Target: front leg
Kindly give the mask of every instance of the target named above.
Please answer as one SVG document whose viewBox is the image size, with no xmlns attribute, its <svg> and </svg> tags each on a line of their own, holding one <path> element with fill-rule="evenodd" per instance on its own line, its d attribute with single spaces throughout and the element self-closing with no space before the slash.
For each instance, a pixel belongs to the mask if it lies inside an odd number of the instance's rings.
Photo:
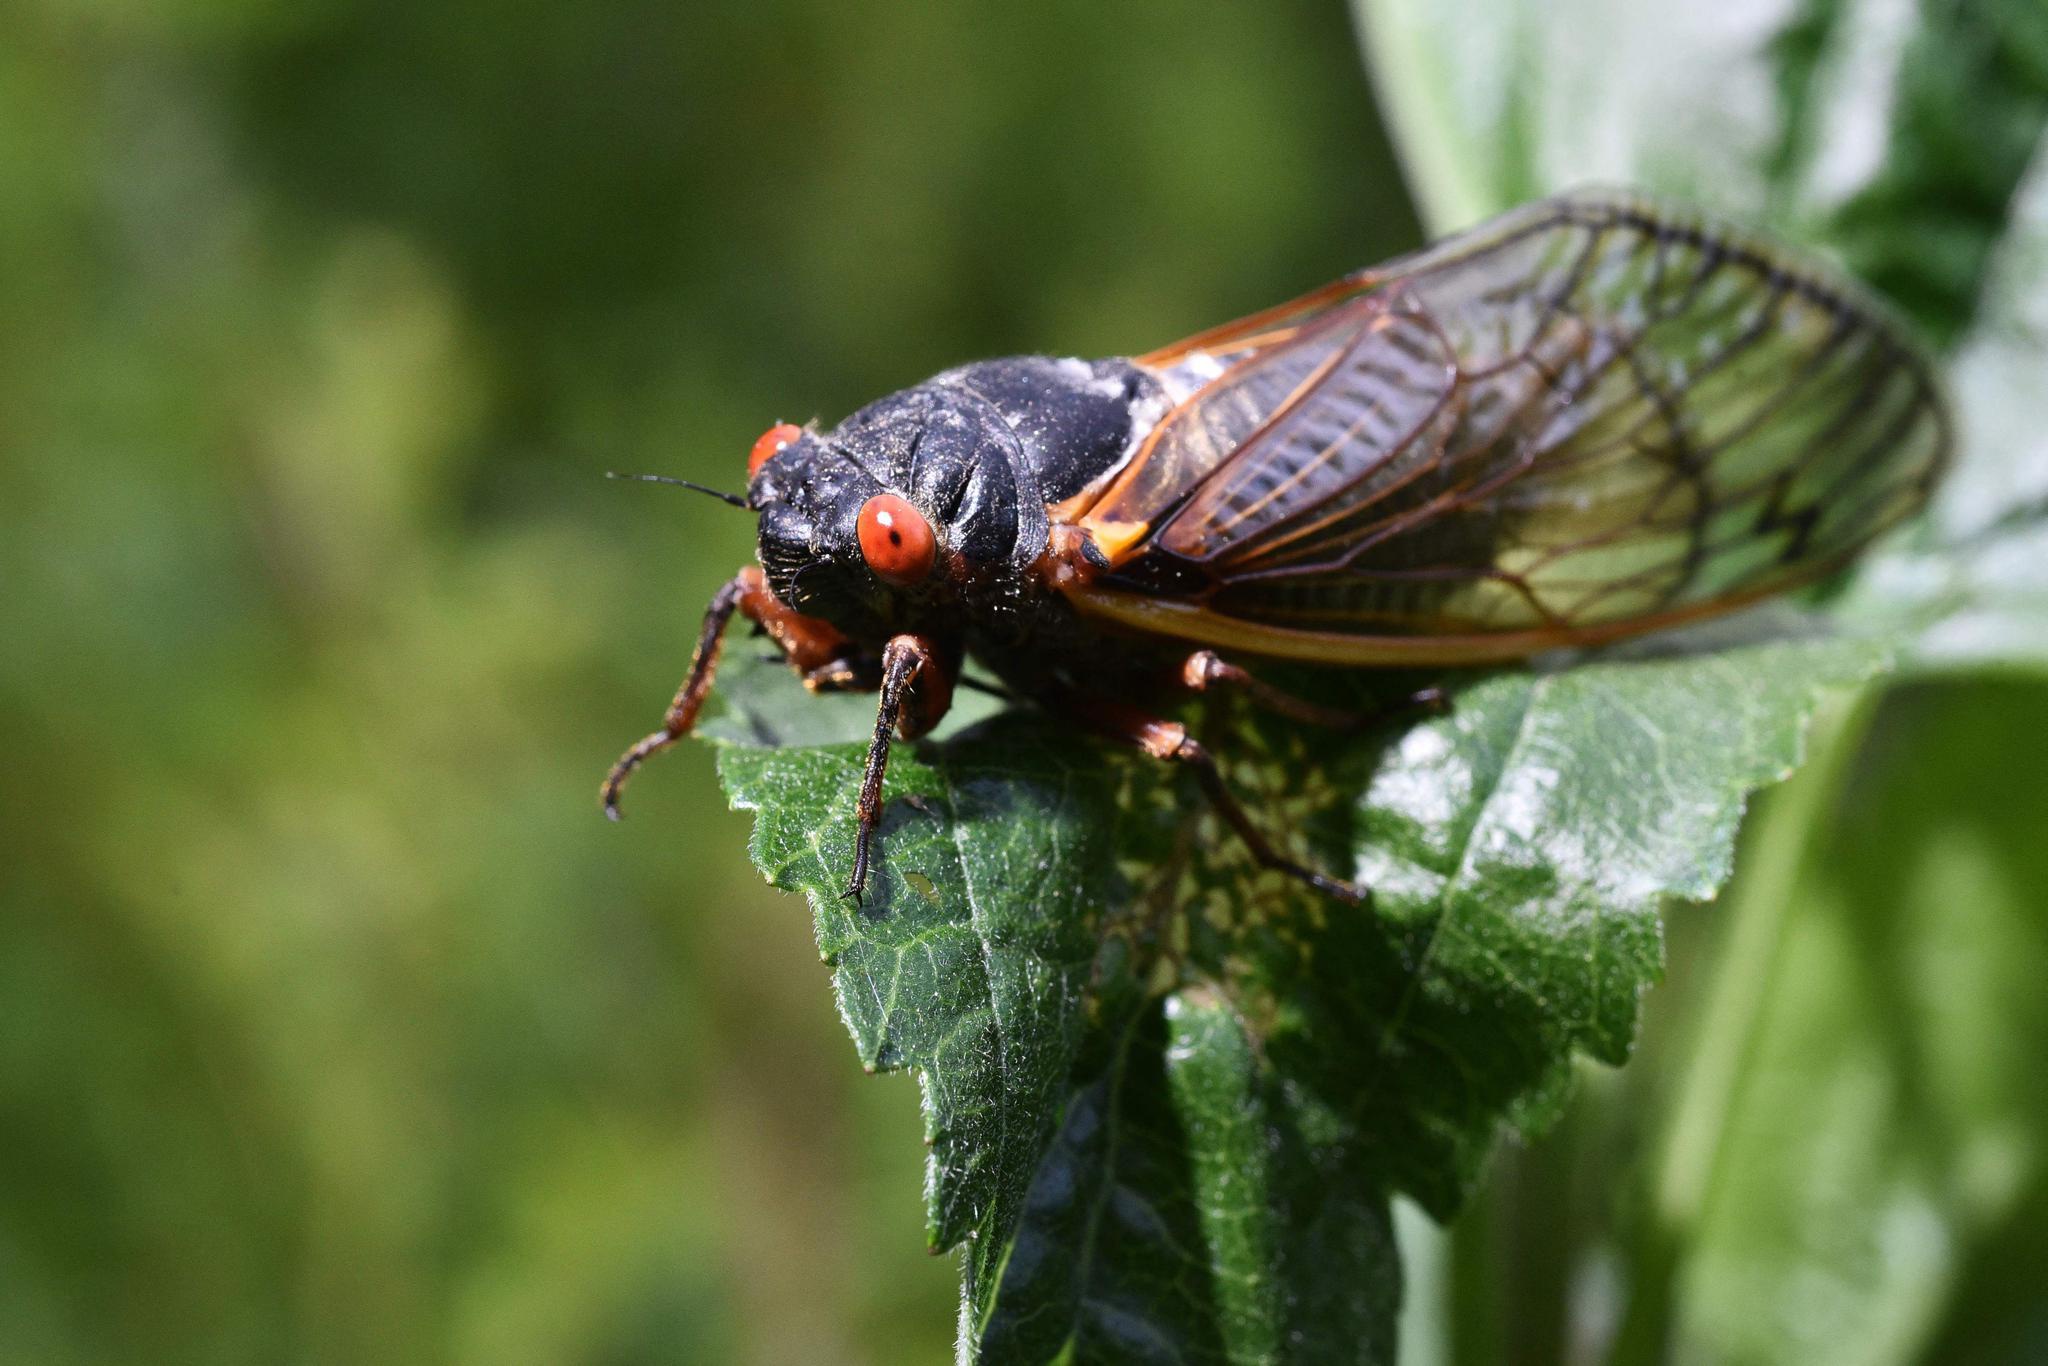
<svg viewBox="0 0 2048 1366">
<path fill-rule="evenodd" d="M 748 575 L 759 570 L 744 570 L 719 589 L 707 608 L 689 670 L 667 710 L 661 728 L 634 743 L 611 767 L 601 787 L 601 803 L 606 816 L 615 821 L 622 817 L 619 804 L 624 784 L 645 760 L 667 748 L 691 731 L 711 686 L 726 630 L 735 611 L 740 609 L 753 588 Z"/>
<path fill-rule="evenodd" d="M 862 898 L 871 860 L 872 839 L 881 817 L 883 781 L 893 734 L 911 740 L 935 727 L 948 709 L 959 666 L 958 652 L 945 650 L 929 638 L 903 633 L 890 639 L 882 653 L 879 705 L 856 808 L 857 830 L 854 867 L 846 895 L 858 904 Z"/>
<path fill-rule="evenodd" d="M 624 783 L 645 760 L 666 749 L 691 732 L 711 687 L 726 631 L 735 612 L 754 622 L 774 641 L 788 661 L 814 690 L 872 686 L 872 666 L 865 663 L 849 640 L 829 624 L 794 612 L 774 596 L 760 567 L 749 565 L 718 590 L 706 611 L 690 668 L 667 710 L 662 727 L 632 745 L 611 768 L 600 790 L 603 809 L 612 820 L 621 818 L 619 803 Z"/>
</svg>

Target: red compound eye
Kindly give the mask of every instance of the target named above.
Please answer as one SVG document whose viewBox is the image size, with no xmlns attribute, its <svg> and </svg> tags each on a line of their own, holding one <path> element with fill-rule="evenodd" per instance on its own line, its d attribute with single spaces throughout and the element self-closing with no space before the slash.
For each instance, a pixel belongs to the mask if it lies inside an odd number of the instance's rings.
<svg viewBox="0 0 2048 1366">
<path fill-rule="evenodd" d="M 934 566 L 937 544 L 929 523 L 912 505 L 897 495 L 885 493 L 873 496 L 862 506 L 857 523 L 858 544 L 864 559 L 872 571 L 885 582 L 898 587 L 912 586 L 926 578 Z"/>
<path fill-rule="evenodd" d="M 748 477 L 750 481 L 771 457 L 802 436 L 802 429 L 794 424 L 778 423 L 760 436 L 752 446 L 748 461 Z"/>
</svg>

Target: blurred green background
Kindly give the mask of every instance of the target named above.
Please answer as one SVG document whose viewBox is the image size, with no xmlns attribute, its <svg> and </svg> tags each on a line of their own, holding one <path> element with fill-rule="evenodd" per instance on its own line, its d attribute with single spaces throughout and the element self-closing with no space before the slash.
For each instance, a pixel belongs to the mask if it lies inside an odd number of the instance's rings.
<svg viewBox="0 0 2048 1366">
<path fill-rule="evenodd" d="M 1273 302 L 1419 239 L 1337 0 L 1171 6 L 763 3 L 575 8 L 516 0 L 0 0 L 0 981 L 0 1363 L 936 1361 L 951 1357 L 955 1269 L 923 1253 L 916 1086 L 856 1068 L 799 903 L 762 887 L 701 746 L 683 746 L 638 780 L 622 827 L 597 815 L 596 782 L 619 749 L 658 720 L 713 587 L 752 554 L 750 520 L 707 499 L 601 479 L 621 467 L 738 486 L 750 441 L 773 420 L 828 419 L 951 363 L 1001 352 L 1129 353 Z M 1449 1237 L 1405 1213 L 1411 1362 L 1650 1360 L 1663 1342 L 1686 1361 L 2048 1360 L 2039 1270 L 2048 1254 L 2048 791 L 2038 779 L 2048 691 L 2018 675 L 1903 691 L 1836 724 L 1869 736 L 1766 802 L 1736 885 L 1719 907 L 1673 915 L 1671 982 L 1651 996 L 1641 1056 L 1620 1073 L 1597 1069 L 1559 1134 L 1504 1154 L 1485 1193 Z"/>
<path fill-rule="evenodd" d="M 750 440 L 775 419 L 827 418 L 956 361 L 1007 352 L 1126 353 L 1261 306 L 1412 244 L 1418 232 L 1379 134 L 1345 12 L 1326 0 L 1139 11 L 1090 3 L 854 6 L 822 0 L 582 7 L 517 0 L 0 0 L 0 847 L 0 1362 L 896 1362 L 950 1357 L 955 1270 L 922 1252 L 915 1085 L 855 1068 L 799 903 L 761 886 L 702 749 L 686 745 L 639 781 L 624 826 L 598 817 L 595 784 L 618 749 L 659 719 L 709 592 L 752 552 L 749 520 L 706 499 L 601 480 L 605 468 L 649 469 L 736 487 Z"/>
</svg>

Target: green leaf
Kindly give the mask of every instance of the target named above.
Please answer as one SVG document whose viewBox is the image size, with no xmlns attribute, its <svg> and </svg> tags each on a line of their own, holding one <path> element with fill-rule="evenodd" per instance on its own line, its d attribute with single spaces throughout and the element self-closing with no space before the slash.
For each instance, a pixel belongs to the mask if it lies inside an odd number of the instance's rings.
<svg viewBox="0 0 2048 1366">
<path fill-rule="evenodd" d="M 1096 1035 L 999 1273 L 1002 1296 L 976 1321 L 987 1360 L 1171 1361 L 1390 1360 L 1399 1277 L 1384 1191 L 1354 1146 L 1334 1137 L 1260 1056 L 1232 1005 L 1210 989 L 1174 992 L 1161 1003 L 1126 1003 L 1114 1027 Z"/>
<path fill-rule="evenodd" d="M 1406 1189 L 1441 1216 L 1452 1212 L 1502 1133 L 1546 1125 L 1562 1105 L 1575 1049 L 1618 1062 L 1627 1054 L 1637 996 L 1659 971 L 1658 909 L 1666 896 L 1707 897 L 1725 876 L 1746 793 L 1789 772 L 1816 698 L 1881 668 L 1885 649 L 1783 608 L 1601 657 L 1481 678 L 1460 689 L 1450 715 L 1345 741 L 1225 708 L 1208 720 L 1233 762 L 1232 780 L 1271 824 L 1304 832 L 1315 856 L 1378 887 L 1374 913 L 1337 906 L 1250 866 L 1246 854 L 1173 772 L 1102 746 L 1035 712 L 1013 712 L 894 753 L 877 883 L 861 907 L 842 897 L 867 717 L 775 681 L 786 672 L 739 661 L 725 690 L 744 701 L 719 723 L 721 774 L 736 804 L 758 812 L 752 854 L 775 883 L 810 896 L 843 1013 L 864 1063 L 920 1076 L 932 1149 L 927 1198 L 932 1245 L 966 1243 L 967 1331 L 989 1360 L 1112 1359 L 1266 1360 L 1290 1341 L 1311 1360 L 1387 1360 L 1397 1270 L 1386 1228 L 1388 1194 Z M 802 726 L 814 741 L 828 711 L 843 742 L 765 747 Z"/>
<path fill-rule="evenodd" d="M 1100 757 L 1038 744 L 1033 722 L 1009 716 L 946 746 L 901 747 L 890 767 L 880 845 L 885 855 L 864 905 L 841 894 L 852 859 L 852 800 L 861 779 L 862 745 L 768 748 L 727 745 L 719 769 L 735 804 L 759 812 L 750 852 L 776 885 L 811 893 L 821 953 L 834 969 L 840 1007 L 863 1064 L 873 1071 L 913 1066 L 923 1084 L 932 1158 L 927 1190 L 929 1234 L 936 1249 L 973 1237 L 990 1249 L 1007 1229 L 1051 1132 L 1087 1018 L 1089 985 L 1098 951 L 1104 891 L 1116 883 L 1114 831 L 1120 820 Z"/>
</svg>

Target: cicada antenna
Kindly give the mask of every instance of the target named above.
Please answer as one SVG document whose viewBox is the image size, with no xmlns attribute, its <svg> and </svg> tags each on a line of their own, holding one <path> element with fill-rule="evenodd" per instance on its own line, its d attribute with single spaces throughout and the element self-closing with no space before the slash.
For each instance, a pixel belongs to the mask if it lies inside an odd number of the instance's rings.
<svg viewBox="0 0 2048 1366">
<path fill-rule="evenodd" d="M 647 473 L 627 473 L 608 471 L 605 477 L 616 480 L 647 482 L 675 486 L 709 495 L 738 508 L 745 509 L 749 506 L 744 497 L 719 490 L 681 478 Z"/>
</svg>

